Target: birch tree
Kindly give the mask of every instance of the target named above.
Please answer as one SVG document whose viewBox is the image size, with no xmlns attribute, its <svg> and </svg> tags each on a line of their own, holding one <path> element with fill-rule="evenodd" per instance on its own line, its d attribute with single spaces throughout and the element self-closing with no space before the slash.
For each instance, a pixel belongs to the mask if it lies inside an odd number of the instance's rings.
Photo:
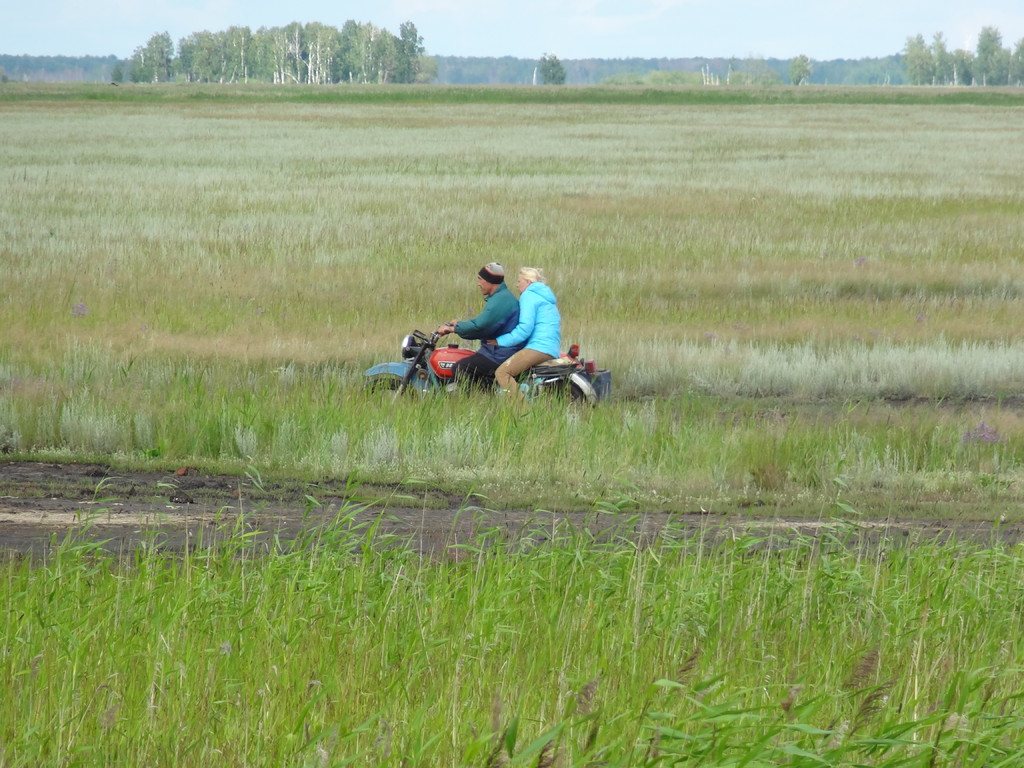
<svg viewBox="0 0 1024 768">
<path fill-rule="evenodd" d="M 404 83 L 413 83 L 417 81 L 420 69 L 420 60 L 424 51 L 423 40 L 412 22 L 408 21 L 400 24 L 400 32 L 396 47 L 397 59 L 395 77 L 395 82 Z"/>
<path fill-rule="evenodd" d="M 320 85 L 340 82 L 367 83 L 417 82 L 436 77 L 436 63 L 424 55 L 423 41 L 412 22 L 402 23 L 400 37 L 370 23 L 360 24 L 349 19 L 341 30 L 321 23 L 301 24 L 294 22 L 284 27 L 260 28 L 254 33 L 247 27 L 233 27 L 221 32 L 198 31 L 179 41 L 177 59 L 168 34 L 155 35 L 147 44 L 136 49 L 131 62 L 130 77 L 137 82 L 156 82 L 171 79 L 177 71 L 188 82 L 230 82 L 255 80 L 280 84 L 290 83 Z"/>
<path fill-rule="evenodd" d="M 165 32 L 152 35 L 146 45 L 136 49 L 131 59 L 131 74 L 130 79 L 134 82 L 166 82 L 172 79 L 172 69 L 174 62 L 174 46 L 169 34 Z"/>
<path fill-rule="evenodd" d="M 935 64 L 932 54 L 922 34 L 917 34 L 916 36 L 908 37 L 904 49 L 905 65 L 909 83 L 913 85 L 927 85 L 934 83 L 935 71 Z"/>
<path fill-rule="evenodd" d="M 956 49 L 952 55 L 953 77 L 952 84 L 969 86 L 975 83 L 973 71 L 974 57 L 971 52 L 963 49 Z"/>
<path fill-rule="evenodd" d="M 354 83 L 362 69 L 361 44 L 361 34 L 360 25 L 352 20 L 347 20 L 341 29 L 338 42 L 338 51 L 336 59 L 335 82 L 345 82 Z"/>
<path fill-rule="evenodd" d="M 1024 38 L 1021 38 L 1016 44 L 1010 60 L 1010 84 L 1018 86 L 1024 85 Z"/>
<path fill-rule="evenodd" d="M 811 63 L 809 58 L 805 55 L 800 55 L 792 59 L 790 66 L 790 76 L 792 84 L 797 85 L 806 85 L 809 81 L 811 73 Z"/>
<path fill-rule="evenodd" d="M 288 32 L 282 28 L 274 28 L 262 32 L 262 47 L 271 72 L 271 83 L 276 84 L 284 84 L 292 77 L 289 68 L 289 43 Z"/>
<path fill-rule="evenodd" d="M 223 41 L 223 36 L 204 31 L 192 35 L 179 41 L 178 69 L 187 82 L 223 82 L 226 63 Z"/>
<path fill-rule="evenodd" d="M 375 82 L 382 84 L 394 82 L 398 64 L 398 42 L 396 37 L 386 29 L 378 28 L 371 24 L 372 31 L 368 65 L 369 70 L 373 73 L 369 82 Z"/>
<path fill-rule="evenodd" d="M 303 83 L 306 67 L 303 28 L 297 21 L 285 26 L 284 35 L 286 49 L 285 54 L 285 71 L 288 77 L 296 83 Z"/>
<path fill-rule="evenodd" d="M 543 83 L 553 85 L 564 85 L 566 78 L 566 73 L 564 67 L 558 58 L 553 54 L 544 53 L 538 65 L 538 73 Z"/>
<path fill-rule="evenodd" d="M 307 76 L 307 82 L 311 84 L 329 84 L 332 80 L 333 61 L 338 44 L 338 33 L 336 29 L 319 23 L 311 23 L 306 26 L 304 36 L 306 54 Z"/>
<path fill-rule="evenodd" d="M 986 26 L 980 31 L 976 48 L 975 67 L 975 78 L 981 80 L 980 85 L 1005 85 L 1008 78 L 1009 58 L 1002 46 L 1002 36 L 996 27 Z"/>
<path fill-rule="evenodd" d="M 934 83 L 941 85 L 950 85 L 953 81 L 953 61 L 952 56 L 948 50 L 944 35 L 940 32 L 934 33 L 931 49 L 932 57 L 934 65 Z"/>
<path fill-rule="evenodd" d="M 225 67 L 229 82 L 239 81 L 248 82 L 253 37 L 250 29 L 246 26 L 239 27 L 233 26 L 228 29 L 225 36 L 225 43 L 226 61 L 229 65 Z"/>
</svg>

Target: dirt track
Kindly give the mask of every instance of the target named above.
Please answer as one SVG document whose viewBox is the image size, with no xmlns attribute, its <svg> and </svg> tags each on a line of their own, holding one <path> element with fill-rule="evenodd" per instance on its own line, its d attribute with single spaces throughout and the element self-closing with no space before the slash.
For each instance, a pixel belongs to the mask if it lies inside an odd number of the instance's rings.
<svg viewBox="0 0 1024 768">
<path fill-rule="evenodd" d="M 423 553 L 460 556 L 452 545 L 479 540 L 482 532 L 506 541 L 527 537 L 542 541 L 561 521 L 591 532 L 595 537 L 622 536 L 641 542 L 653 539 L 670 524 L 674 535 L 720 538 L 746 534 L 782 536 L 813 535 L 827 523 L 778 516 L 757 518 L 746 514 L 730 516 L 649 512 L 619 516 L 592 512 L 544 512 L 529 510 L 487 510 L 465 506 L 460 499 L 424 492 L 416 507 L 400 506 L 411 501 L 383 503 L 356 498 L 343 479 L 311 484 L 262 482 L 253 478 L 205 474 L 192 468 L 182 468 L 181 473 L 119 472 L 103 465 L 10 462 L 0 463 L 0 550 L 40 554 L 69 535 L 101 543 L 110 551 L 128 551 L 147 541 L 165 549 L 178 550 L 187 542 L 213 542 L 238 526 L 251 534 L 254 542 L 262 543 L 275 536 L 287 541 L 334 520 L 342 509 L 351 515 L 355 525 L 373 525 L 375 538 L 407 541 Z M 902 520 L 857 520 L 869 538 L 887 537 L 896 541 L 929 540 L 951 536 L 985 542 L 995 539 L 1018 541 L 1024 533 L 1024 525 Z M 376 488 L 378 499 L 389 497 L 391 489 Z M 359 486 L 358 492 L 368 499 L 366 486 Z"/>
</svg>

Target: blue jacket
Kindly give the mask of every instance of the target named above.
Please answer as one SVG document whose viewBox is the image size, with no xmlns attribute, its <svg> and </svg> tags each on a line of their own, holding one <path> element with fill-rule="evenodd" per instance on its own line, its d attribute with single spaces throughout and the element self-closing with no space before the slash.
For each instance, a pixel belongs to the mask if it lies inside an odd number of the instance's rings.
<svg viewBox="0 0 1024 768">
<path fill-rule="evenodd" d="M 516 327 L 508 333 L 498 336 L 496 340 L 499 346 L 506 347 L 526 342 L 526 348 L 531 349 L 557 357 L 561 354 L 560 316 L 555 295 L 545 283 L 533 282 L 524 290 L 519 299 L 519 320 Z"/>
</svg>

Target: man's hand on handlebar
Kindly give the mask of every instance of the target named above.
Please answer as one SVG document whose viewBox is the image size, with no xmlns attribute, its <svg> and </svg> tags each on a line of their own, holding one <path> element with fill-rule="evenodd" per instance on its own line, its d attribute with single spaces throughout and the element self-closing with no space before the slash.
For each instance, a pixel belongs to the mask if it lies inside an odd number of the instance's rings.
<svg viewBox="0 0 1024 768">
<path fill-rule="evenodd" d="M 453 332 L 456 325 L 458 321 L 456 320 L 451 321 L 451 322 L 443 324 L 439 326 L 436 332 L 439 336 L 447 335 Z"/>
</svg>

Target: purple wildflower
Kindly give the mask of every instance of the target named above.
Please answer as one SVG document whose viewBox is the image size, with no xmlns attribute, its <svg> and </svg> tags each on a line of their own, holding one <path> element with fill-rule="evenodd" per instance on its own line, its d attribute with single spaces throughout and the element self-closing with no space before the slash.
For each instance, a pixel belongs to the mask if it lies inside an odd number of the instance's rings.
<svg viewBox="0 0 1024 768">
<path fill-rule="evenodd" d="M 997 443 L 1001 441 L 1001 437 L 996 429 L 987 425 L 982 421 L 975 428 L 967 430 L 963 435 L 960 443 L 964 445 L 972 443 Z"/>
<path fill-rule="evenodd" d="M 88 311 L 87 307 L 84 303 L 80 302 L 74 305 L 71 310 L 71 315 L 74 317 L 82 317 L 86 316 Z"/>
</svg>

